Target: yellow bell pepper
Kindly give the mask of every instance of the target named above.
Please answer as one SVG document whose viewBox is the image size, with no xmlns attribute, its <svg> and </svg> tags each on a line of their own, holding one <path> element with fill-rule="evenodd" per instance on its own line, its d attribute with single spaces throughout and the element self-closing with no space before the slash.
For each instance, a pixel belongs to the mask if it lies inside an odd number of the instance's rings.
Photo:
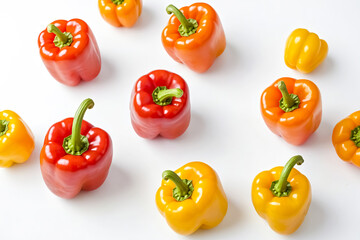
<svg viewBox="0 0 360 240">
<path fill-rule="evenodd" d="M 284 167 L 276 167 L 268 171 L 264 171 L 258 174 L 255 178 L 252 185 L 252 201 L 255 209 L 260 216 L 265 219 L 273 230 L 281 234 L 290 234 L 296 231 L 302 223 L 308 211 L 311 200 L 311 185 L 307 178 L 298 171 L 292 167 L 296 164 L 301 165 L 304 161 L 301 156 L 293 156 Z"/>
<path fill-rule="evenodd" d="M 15 112 L 8 110 L 0 112 L 0 167 L 9 167 L 16 163 L 22 163 L 26 161 L 30 156 L 35 146 L 34 142 L 34 138 L 32 133 L 30 129 L 22 119 Z"/>
<path fill-rule="evenodd" d="M 226 214 L 228 206 L 227 198 L 224 192 L 218 176 L 212 168 L 206 164 L 201 162 L 192 162 L 185 165 L 174 172 L 169 170 L 163 171 L 163 180 L 161 185 L 156 194 L 156 203 L 160 212 L 166 219 L 170 227 L 176 232 L 183 235 L 187 235 L 191 234 L 200 228 L 205 229 L 209 229 L 215 227 L 222 221 Z"/>
<path fill-rule="evenodd" d="M 317 66 L 321 64 L 327 55 L 328 51 L 328 46 L 325 40 L 319 39 L 318 35 L 307 30 L 299 28 L 293 31 L 288 38 L 286 43 L 285 52 L 285 62 L 288 67 L 292 68 L 304 73 L 309 73 L 313 71 Z"/>
</svg>

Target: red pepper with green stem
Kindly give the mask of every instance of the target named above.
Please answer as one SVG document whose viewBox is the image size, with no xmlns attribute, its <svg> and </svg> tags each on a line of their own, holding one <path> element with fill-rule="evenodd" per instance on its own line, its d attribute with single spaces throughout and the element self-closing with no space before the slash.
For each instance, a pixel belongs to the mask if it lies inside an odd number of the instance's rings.
<svg viewBox="0 0 360 240">
<path fill-rule="evenodd" d="M 82 190 L 93 190 L 101 186 L 107 177 L 112 160 L 113 150 L 111 138 L 105 131 L 90 124 L 83 119 L 86 110 L 90 109 L 95 105 L 92 99 L 87 99 L 82 102 L 77 111 L 74 118 L 68 118 L 53 125 L 49 130 L 45 138 L 43 147 L 40 156 L 40 162 L 42 175 L 46 184 L 51 191 L 58 196 L 64 198 L 73 198 Z"/>
<path fill-rule="evenodd" d="M 141 77 L 136 83 L 132 92 L 130 106 L 131 121 L 134 129 L 139 136 L 150 139 L 160 136 L 171 139 L 178 137 L 184 133 L 188 127 L 190 122 L 190 110 L 189 91 L 185 80 L 178 75 L 164 70 L 157 70 Z"/>
<path fill-rule="evenodd" d="M 65 85 L 72 86 L 78 85 L 82 81 L 91 81 L 98 75 L 101 69 L 101 58 L 99 49 L 95 38 L 90 28 L 83 20 L 77 19 L 73 19 L 69 21 L 61 20 L 55 21 L 48 25 L 47 29 L 43 30 L 40 34 L 38 40 L 38 45 L 40 49 L 40 55 L 47 69 L 54 78 Z"/>
</svg>

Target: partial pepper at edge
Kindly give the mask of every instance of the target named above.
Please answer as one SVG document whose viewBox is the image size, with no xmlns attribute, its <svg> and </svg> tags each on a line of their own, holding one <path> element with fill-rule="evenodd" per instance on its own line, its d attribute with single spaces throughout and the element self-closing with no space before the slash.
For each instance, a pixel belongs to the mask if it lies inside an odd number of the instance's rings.
<svg viewBox="0 0 360 240">
<path fill-rule="evenodd" d="M 163 180 L 161 185 L 156 194 L 156 204 L 160 212 L 165 218 L 170 227 L 176 232 L 183 235 L 187 235 L 191 234 L 200 228 L 205 229 L 209 229 L 214 227 L 221 223 L 226 214 L 228 206 L 227 199 L 217 174 L 211 167 L 204 163 L 200 162 L 190 162 L 174 172 L 169 170 L 163 171 Z"/>
<path fill-rule="evenodd" d="M 224 31 L 222 25 L 218 16 L 214 9 L 209 5 L 205 3 L 195 3 L 190 6 L 184 7 L 179 10 L 171 4 L 166 9 L 169 14 L 174 14 L 169 20 L 168 24 L 164 29 L 162 33 L 162 42 L 165 49 L 170 56 L 176 61 L 184 64 L 194 71 L 201 73 L 207 71 L 212 65 L 217 57 L 221 55 L 225 49 L 226 45 L 226 41 Z"/>
<path fill-rule="evenodd" d="M 292 78 L 280 78 L 274 82 L 271 86 L 264 90 L 261 97 L 261 113 L 266 124 L 272 132 L 284 138 L 285 141 L 294 145 L 301 145 L 316 131 L 320 124 L 322 115 L 322 108 L 321 97 L 319 89 L 312 81 L 304 79 L 297 80 Z"/>
<path fill-rule="evenodd" d="M 56 195 L 63 198 L 73 198 L 82 190 L 89 191 L 94 190 L 101 186 L 107 177 L 112 160 L 113 150 L 111 138 L 105 131 L 90 124 L 83 119 L 86 110 L 91 109 L 94 105 L 93 99 L 85 99 L 78 108 L 74 118 L 67 118 L 53 125 L 49 130 L 45 138 L 40 157 L 41 172 L 44 180 L 48 188 Z"/>
<path fill-rule="evenodd" d="M 293 31 L 288 38 L 286 43 L 284 59 L 286 64 L 289 68 L 296 69 L 301 72 L 306 73 L 310 73 L 323 62 L 327 55 L 328 51 L 328 47 L 327 43 L 323 39 L 319 39 L 318 35 L 307 30 L 299 28 Z"/>
<path fill-rule="evenodd" d="M 4 167 L 6 168 L 11 166 L 15 163 L 23 163 L 28 160 L 33 151 L 35 145 L 34 138 L 33 134 L 30 129 L 20 116 L 16 113 L 10 110 L 0 111 L 0 167 Z"/>
<path fill-rule="evenodd" d="M 135 84 L 131 95 L 130 106 L 131 123 L 136 133 L 140 136 L 144 138 L 152 139 L 160 136 L 171 139 L 176 138 L 183 134 L 189 126 L 191 116 L 190 107 L 189 90 L 185 80 L 176 74 L 165 70 L 156 70 L 139 78 Z"/>
<path fill-rule="evenodd" d="M 351 163 L 360 168 L 360 111 L 356 111 L 344 119 L 337 123 L 333 130 L 332 137 L 332 142 L 339 157 L 343 160 Z"/>
<path fill-rule="evenodd" d="M 142 10 L 142 0 L 98 0 L 98 4 L 101 16 L 107 22 L 111 25 L 115 27 L 126 27 L 130 28 L 136 23 L 141 14 Z"/>
<path fill-rule="evenodd" d="M 100 73 L 101 67 L 101 58 L 99 49 L 95 38 L 89 26 L 82 19 L 72 19 L 68 21 L 62 20 L 55 21 L 48 25 L 47 29 L 43 30 L 38 37 L 38 45 L 40 49 L 40 55 L 46 67 L 52 76 L 59 82 L 69 86 L 76 86 L 82 81 L 91 81 Z"/>
<path fill-rule="evenodd" d="M 276 167 L 268 171 L 264 171 L 258 174 L 253 181 L 251 194 L 254 207 L 257 213 L 268 222 L 269 226 L 275 231 L 281 234 L 290 234 L 296 231 L 301 225 L 308 211 L 311 201 L 311 185 L 307 178 L 294 168 L 295 164 L 301 165 L 304 161 L 302 157 L 298 155 L 291 158 L 284 167 Z"/>
</svg>

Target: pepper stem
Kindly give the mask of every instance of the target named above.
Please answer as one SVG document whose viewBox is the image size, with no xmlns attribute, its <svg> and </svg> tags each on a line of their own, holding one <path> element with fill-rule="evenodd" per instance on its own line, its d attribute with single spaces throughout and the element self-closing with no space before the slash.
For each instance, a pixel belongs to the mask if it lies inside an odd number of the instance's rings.
<svg viewBox="0 0 360 240">
<path fill-rule="evenodd" d="M 351 132 L 351 134 L 350 139 L 354 142 L 357 147 L 360 147 L 360 126 L 358 126 L 354 128 Z"/>
<path fill-rule="evenodd" d="M 304 161 L 304 160 L 301 155 L 297 155 L 293 157 L 286 163 L 286 164 L 281 173 L 280 178 L 280 179 L 273 182 L 270 188 L 271 191 L 273 192 L 274 196 L 280 197 L 284 197 L 289 196 L 290 193 L 292 189 L 290 184 L 287 180 L 290 173 L 293 168 L 296 164 L 301 165 Z"/>
<path fill-rule="evenodd" d="M 124 1 L 125 0 L 110 0 L 116 5 L 121 5 Z"/>
<path fill-rule="evenodd" d="M 280 101 L 280 108 L 286 112 L 290 112 L 298 108 L 300 103 L 300 100 L 298 96 L 294 94 L 289 94 L 286 86 L 284 82 L 282 81 L 281 80 L 278 84 L 278 88 L 280 91 L 282 95 L 282 97 Z"/>
<path fill-rule="evenodd" d="M 167 6 L 166 10 L 168 14 L 174 14 L 176 17 L 180 22 L 181 23 L 178 30 L 181 36 L 189 36 L 195 33 L 197 29 L 198 25 L 197 21 L 194 19 L 187 19 L 181 11 L 174 6 L 174 5 L 171 4 Z"/>
<path fill-rule="evenodd" d="M 69 154 L 74 155 L 81 155 L 86 151 L 88 150 L 89 144 L 88 140 L 86 136 L 81 135 L 81 127 L 84 115 L 87 109 L 89 109 L 93 108 L 94 104 L 93 100 L 89 98 L 83 101 L 77 110 L 77 111 L 73 120 L 72 130 L 72 134 L 64 139 L 63 146 L 64 150 Z"/>
<path fill-rule="evenodd" d="M 173 97 L 179 98 L 182 97 L 183 93 L 183 90 L 179 88 L 169 89 L 168 90 L 166 86 L 159 86 L 153 91 L 152 95 L 154 103 L 155 103 L 161 106 L 165 106 L 171 104 Z"/>
<path fill-rule="evenodd" d="M 165 170 L 162 174 L 162 178 L 167 181 L 167 180 L 171 180 L 176 186 L 173 190 L 173 197 L 178 201 L 183 201 L 186 199 L 191 197 L 194 190 L 193 185 L 191 180 L 183 179 L 182 179 L 174 172 L 170 170 Z"/>
<path fill-rule="evenodd" d="M 62 47 L 71 45 L 71 44 L 73 40 L 73 36 L 68 32 L 61 32 L 59 28 L 58 28 L 53 24 L 49 24 L 47 28 L 47 30 L 49 33 L 53 33 L 57 36 L 54 39 L 54 43 L 56 47 L 62 48 Z"/>
<path fill-rule="evenodd" d="M 0 137 L 4 135 L 8 130 L 8 126 L 10 122 L 4 119 L 2 120 L 0 120 Z"/>
</svg>

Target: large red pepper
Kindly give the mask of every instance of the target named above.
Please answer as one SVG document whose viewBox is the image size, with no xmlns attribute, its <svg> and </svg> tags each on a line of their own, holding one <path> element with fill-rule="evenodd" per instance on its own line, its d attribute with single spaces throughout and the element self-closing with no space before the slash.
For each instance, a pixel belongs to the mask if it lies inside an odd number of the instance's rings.
<svg viewBox="0 0 360 240">
<path fill-rule="evenodd" d="M 183 134 L 188 127 L 190 122 L 190 104 L 187 84 L 180 76 L 174 73 L 163 70 L 157 70 L 141 77 L 136 83 L 132 92 L 130 107 L 132 125 L 137 134 L 142 137 L 152 139 L 160 135 L 163 137 L 172 139 L 178 137 Z"/>
<path fill-rule="evenodd" d="M 73 198 L 82 190 L 93 190 L 101 186 L 107 177 L 112 160 L 113 150 L 111 138 L 104 130 L 98 128 L 83 120 L 85 112 L 88 108 L 90 109 L 94 106 L 94 102 L 90 99 L 86 99 L 82 103 L 75 114 L 75 118 L 68 118 L 53 125 L 49 130 L 45 138 L 43 147 L 40 156 L 41 171 L 44 180 L 49 189 L 55 194 L 63 198 Z"/>
<path fill-rule="evenodd" d="M 38 39 L 38 43 L 40 50 L 40 54 L 43 61 L 48 70 L 55 79 L 66 85 L 73 86 L 77 85 L 82 81 L 91 81 L 99 74 L 101 67 L 101 58 L 99 49 L 95 38 L 90 28 L 83 20 L 77 19 L 73 19 L 69 21 L 58 20 L 51 23 L 47 28 L 41 32 Z"/>
</svg>

